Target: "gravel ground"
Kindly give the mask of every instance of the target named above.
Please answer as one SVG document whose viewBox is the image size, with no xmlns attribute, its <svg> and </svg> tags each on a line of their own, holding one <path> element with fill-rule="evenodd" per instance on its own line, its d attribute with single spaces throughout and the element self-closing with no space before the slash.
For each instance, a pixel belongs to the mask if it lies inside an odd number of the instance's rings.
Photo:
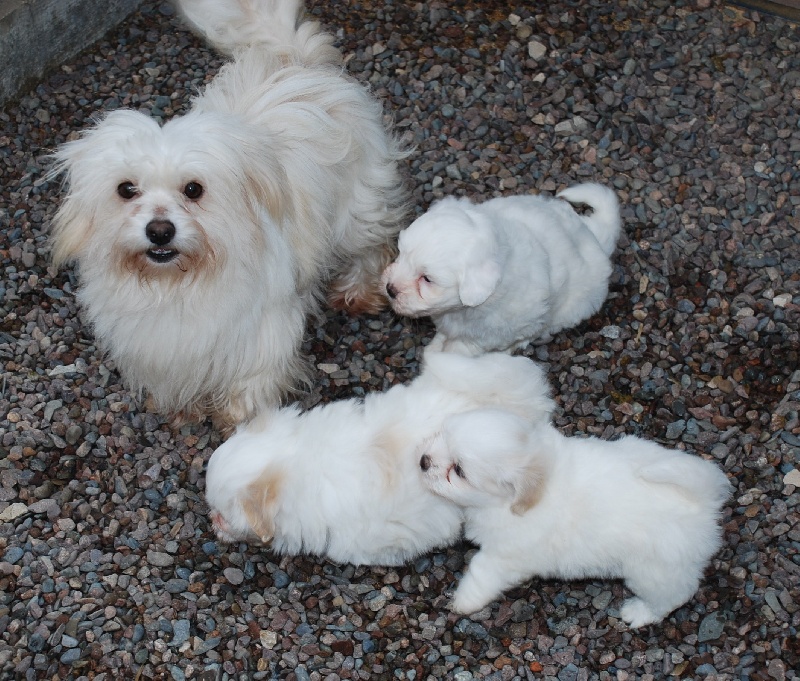
<svg viewBox="0 0 800 681">
<path fill-rule="evenodd" d="M 800 679 L 800 419 L 800 217 L 800 42 L 797 28 L 781 19 L 702 1 L 627 0 L 615 10 L 599 0 L 513 3 L 484 0 L 420 3 L 312 3 L 312 12 L 336 32 L 352 73 L 372 86 L 415 149 L 407 163 L 418 211 L 446 193 L 486 197 L 519 192 L 552 192 L 568 184 L 593 179 L 612 184 L 623 203 L 624 226 L 608 301 L 593 319 L 526 353 L 547 365 L 559 406 L 555 422 L 565 433 L 637 434 L 717 460 L 737 487 L 724 515 L 725 542 L 696 597 L 660 625 L 630 632 L 617 618 L 624 588 L 611 581 L 532 581 L 471 619 L 449 614 L 446 595 L 460 576 L 471 547 L 461 545 L 399 569 L 358 568 L 305 558 L 276 560 L 264 550 L 216 544 L 203 502 L 203 469 L 220 436 L 207 423 L 174 433 L 129 394 L 77 316 L 74 272 L 55 272 L 47 260 L 46 237 L 59 189 L 44 180 L 45 152 L 82 128 L 95 111 L 129 105 L 168 119 L 219 66 L 220 60 L 181 27 L 169 6 L 150 2 L 116 31 L 0 114 L 0 217 L 2 221 L 0 456 L 0 679 L 423 679 L 761 679 Z M 305 349 L 319 370 L 308 404 L 385 388 L 417 374 L 419 349 L 431 335 L 430 324 L 383 316 L 354 319 L 330 312 L 323 326 L 310 328 Z"/>
</svg>

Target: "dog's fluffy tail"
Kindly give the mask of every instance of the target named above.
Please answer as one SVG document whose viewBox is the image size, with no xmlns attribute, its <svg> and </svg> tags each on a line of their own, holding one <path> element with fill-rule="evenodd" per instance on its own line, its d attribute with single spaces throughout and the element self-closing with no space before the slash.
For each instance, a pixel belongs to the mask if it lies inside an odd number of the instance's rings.
<svg viewBox="0 0 800 681">
<path fill-rule="evenodd" d="M 274 53 L 285 55 L 287 59 L 295 60 L 307 65 L 330 64 L 341 65 L 341 54 L 333 45 L 333 37 L 322 30 L 317 22 L 304 20 L 304 0 L 176 0 L 179 9 L 192 28 L 221 52 L 231 55 L 242 49 L 253 47 L 263 47 Z"/>
<path fill-rule="evenodd" d="M 572 204 L 584 204 L 592 208 L 592 214 L 583 217 L 585 221 L 606 254 L 610 256 L 615 249 L 621 228 L 621 222 L 619 204 L 616 194 L 609 188 L 596 183 L 584 183 L 567 188 L 557 194 L 558 197 L 564 199 Z"/>
<path fill-rule="evenodd" d="M 643 466 L 638 472 L 639 477 L 647 482 L 655 484 L 668 484 L 677 487 L 691 500 L 700 505 L 719 509 L 731 495 L 732 487 L 724 473 L 714 464 L 699 458 L 682 454 L 677 456 L 667 456 L 656 462 Z"/>
</svg>

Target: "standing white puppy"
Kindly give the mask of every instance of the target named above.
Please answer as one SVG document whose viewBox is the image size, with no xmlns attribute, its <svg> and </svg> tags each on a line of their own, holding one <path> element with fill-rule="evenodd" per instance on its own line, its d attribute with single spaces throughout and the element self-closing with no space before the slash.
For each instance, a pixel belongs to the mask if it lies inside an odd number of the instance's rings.
<svg viewBox="0 0 800 681">
<path fill-rule="evenodd" d="M 460 536 L 462 516 L 459 506 L 431 492 L 423 483 L 419 465 L 418 444 L 439 430 L 446 415 L 483 406 L 499 405 L 531 421 L 548 420 L 553 406 L 542 370 L 527 358 L 494 353 L 475 358 L 449 353 L 427 353 L 422 374 L 409 385 L 398 385 L 385 392 L 323 405 L 304 413 L 294 406 L 266 413 L 241 429 L 214 452 L 207 467 L 206 494 L 212 521 L 218 536 L 225 541 L 254 540 L 269 544 L 277 554 L 315 554 L 341 562 L 394 565 L 456 540 Z"/>
<path fill-rule="evenodd" d="M 233 58 L 193 102 L 190 112 L 161 126 L 143 112 L 116 110 L 55 153 L 54 174 L 64 173 L 68 192 L 51 226 L 54 263 L 76 262 L 81 285 L 77 296 L 97 338 L 133 389 L 147 392 L 159 411 L 194 419 L 211 413 L 220 425 L 231 426 L 276 403 L 308 373 L 298 354 L 308 315 L 317 312 L 322 294 L 331 281 L 331 302 L 354 311 L 375 311 L 386 304 L 380 274 L 395 252 L 393 242 L 405 213 L 406 194 L 395 163 L 402 155 L 397 141 L 385 130 L 381 106 L 367 90 L 343 72 L 341 55 L 317 23 L 302 20 L 302 0 L 180 0 L 179 5 L 198 30 Z"/>
<path fill-rule="evenodd" d="M 719 467 L 698 457 L 631 436 L 614 441 L 563 436 L 548 422 L 531 423 L 501 409 L 485 409 L 453 415 L 445 420 L 441 433 L 425 444 L 420 464 L 430 489 L 465 508 L 465 536 L 480 546 L 456 591 L 451 609 L 464 614 L 480 610 L 505 590 L 535 576 L 572 580 L 594 577 L 622 578 L 635 596 L 624 602 L 620 615 L 633 628 L 657 622 L 690 599 L 697 590 L 705 568 L 721 545 L 720 510 L 731 492 L 731 485 Z"/>
<path fill-rule="evenodd" d="M 431 315 L 437 330 L 431 347 L 474 354 L 486 351 L 511 351 L 535 340 L 546 341 L 552 334 L 575 325 L 598 311 L 607 295 L 611 270 L 610 257 L 615 247 L 620 229 L 619 205 L 614 192 L 601 185 L 590 183 L 571 187 L 558 194 L 559 199 L 532 195 L 497 198 L 478 205 L 465 198 L 447 198 L 438 202 L 399 235 L 399 257 L 384 271 L 383 280 L 393 308 L 398 314 L 414 317 Z M 579 215 L 570 203 L 589 205 L 592 215 Z"/>
</svg>

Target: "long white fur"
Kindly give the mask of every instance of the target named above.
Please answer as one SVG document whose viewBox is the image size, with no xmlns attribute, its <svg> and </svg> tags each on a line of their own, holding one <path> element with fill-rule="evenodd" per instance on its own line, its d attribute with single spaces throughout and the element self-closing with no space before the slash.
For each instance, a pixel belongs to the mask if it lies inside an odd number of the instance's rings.
<svg viewBox="0 0 800 681">
<path fill-rule="evenodd" d="M 550 335 L 575 325 L 595 313 L 606 299 L 612 267 L 610 261 L 621 227 L 618 201 L 613 191 L 601 185 L 590 183 L 573 186 L 557 195 L 564 200 L 531 195 L 496 198 L 481 204 L 450 197 L 438 202 L 400 234 L 398 259 L 385 270 L 383 277 L 392 307 L 399 314 L 415 317 L 431 315 L 437 331 L 431 347 L 475 354 L 484 351 L 512 351 L 534 340 L 546 341 Z M 588 204 L 593 210 L 590 216 L 579 215 L 568 202 Z"/>
<path fill-rule="evenodd" d="M 393 253 L 393 241 L 405 213 L 406 192 L 395 164 L 403 155 L 397 140 L 386 132 L 380 104 L 362 86 L 342 72 L 341 56 L 315 22 L 301 22 L 302 3 L 296 0 L 182 0 L 179 4 L 198 29 L 234 57 L 194 101 L 190 112 L 161 126 L 143 112 L 117 110 L 55 152 L 53 175 L 63 173 L 68 190 L 52 225 L 53 258 L 57 266 L 75 260 L 81 284 L 78 297 L 88 322 L 132 389 L 148 392 L 158 410 L 192 416 L 215 413 L 223 424 L 240 423 L 267 406 L 277 404 L 308 372 L 298 355 L 307 316 L 317 312 L 323 287 L 335 276 L 332 298 L 344 307 L 375 310 L 382 302 L 380 274 Z M 144 255 L 150 245 L 144 230 L 151 219 L 168 219 L 176 226 L 175 244 L 182 256 L 167 264 L 148 263 Z M 192 180 L 206 189 L 198 201 L 188 200 L 181 190 Z M 137 197 L 125 202 L 117 193 L 118 185 L 127 180 L 137 188 Z"/>
<path fill-rule="evenodd" d="M 548 419 L 553 407 L 542 369 L 526 358 L 493 353 L 477 358 L 445 353 L 427 353 L 422 374 L 408 385 L 398 385 L 385 392 L 368 395 L 363 401 L 354 399 L 336 402 L 302 413 L 295 406 L 267 413 L 241 429 L 212 454 L 206 476 L 206 497 L 217 534 L 224 540 L 262 540 L 278 554 L 313 554 L 356 564 L 399 564 L 419 554 L 455 541 L 460 535 L 462 516 L 458 506 L 429 491 L 423 484 L 419 467 L 418 444 L 439 430 L 446 415 L 487 405 L 500 405 L 532 423 Z"/>
<path fill-rule="evenodd" d="M 341 61 L 341 54 L 333 45 L 332 36 L 320 31 L 316 22 L 306 20 L 303 16 L 304 8 L 303 0 L 240 0 L 233 2 L 214 0 L 179 0 L 178 6 L 187 22 L 221 52 L 233 55 L 245 45 L 258 45 L 273 53 L 283 53 L 287 56 L 297 58 L 303 63 L 337 63 Z"/>
<path fill-rule="evenodd" d="M 621 607 L 620 615 L 632 628 L 658 622 L 690 599 L 697 590 L 705 568 L 721 545 L 720 510 L 732 488 L 719 467 L 698 457 L 629 435 L 615 441 L 564 436 L 547 422 L 529 423 L 502 409 L 482 409 L 446 418 L 442 431 L 425 446 L 425 481 L 433 491 L 465 508 L 465 536 L 480 546 L 455 592 L 452 607 L 456 612 L 471 613 L 481 609 L 505 590 L 534 576 L 573 579 L 596 577 L 622 578 L 634 595 Z"/>
</svg>

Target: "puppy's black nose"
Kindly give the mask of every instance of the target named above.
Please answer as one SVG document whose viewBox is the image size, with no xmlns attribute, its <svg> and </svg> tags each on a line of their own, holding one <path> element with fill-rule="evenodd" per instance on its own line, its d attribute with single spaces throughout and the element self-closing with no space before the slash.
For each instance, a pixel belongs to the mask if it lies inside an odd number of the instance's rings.
<svg viewBox="0 0 800 681">
<path fill-rule="evenodd" d="M 431 459 L 429 455 L 425 454 L 420 458 L 420 467 L 423 471 L 427 471 L 431 465 Z"/>
<path fill-rule="evenodd" d="M 397 295 L 398 292 L 396 288 L 393 284 L 389 283 L 387 283 L 386 288 L 386 292 L 387 294 L 390 299 L 395 299 Z"/>
<path fill-rule="evenodd" d="M 176 232 L 174 224 L 167 220 L 151 220 L 146 226 L 145 233 L 150 242 L 157 246 L 166 246 L 174 237 Z"/>
</svg>

